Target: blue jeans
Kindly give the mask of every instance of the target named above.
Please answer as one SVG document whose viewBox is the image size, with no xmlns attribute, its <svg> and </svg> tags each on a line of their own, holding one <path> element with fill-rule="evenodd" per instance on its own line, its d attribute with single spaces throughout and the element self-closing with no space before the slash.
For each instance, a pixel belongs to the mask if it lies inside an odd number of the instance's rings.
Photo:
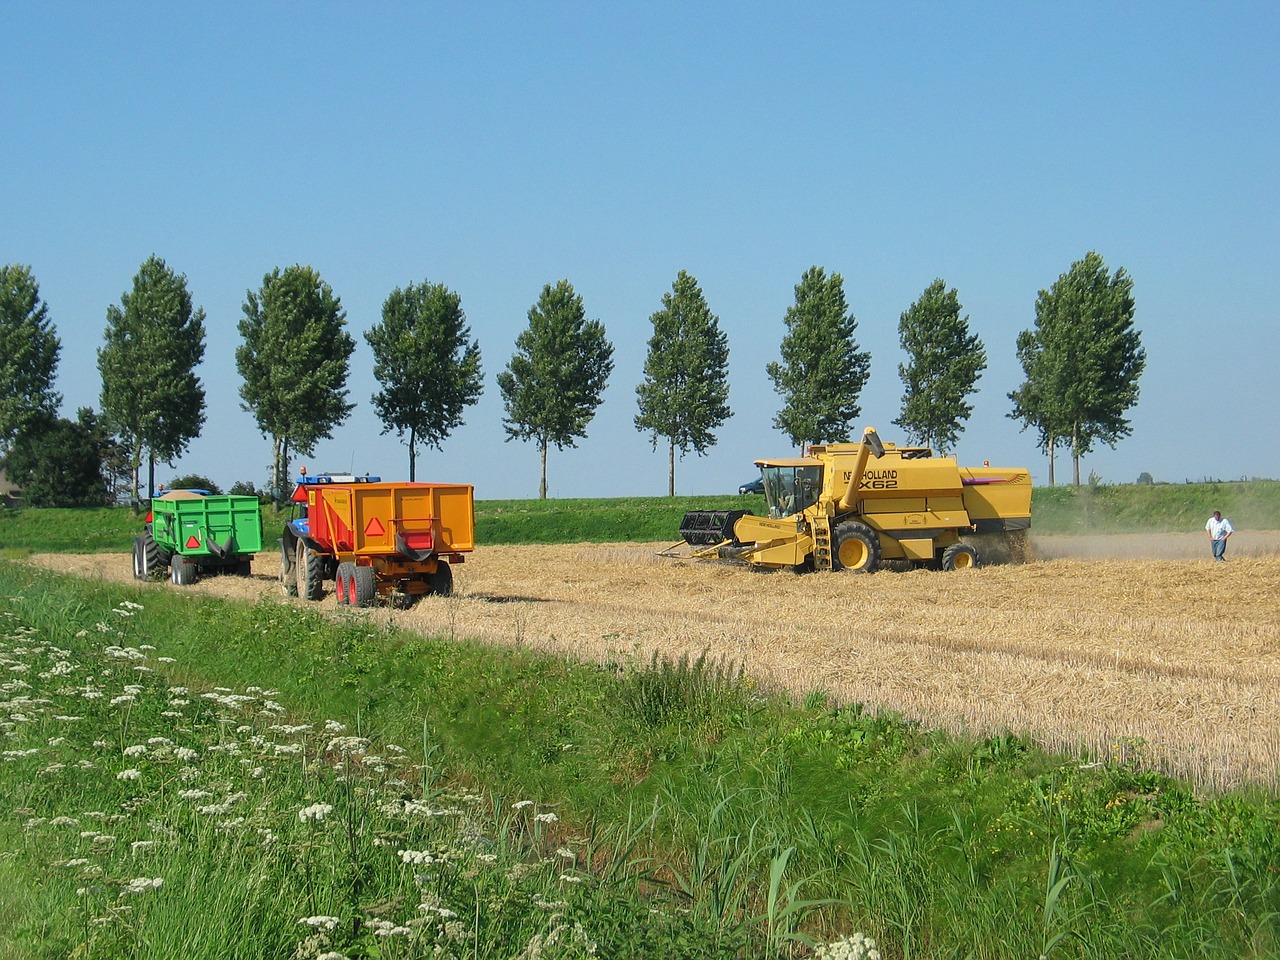
<svg viewBox="0 0 1280 960">
<path fill-rule="evenodd" d="M 1212 541 L 1212 551 L 1215 560 L 1223 560 L 1227 541 L 1226 537 L 1221 539 L 1216 539 Z"/>
</svg>

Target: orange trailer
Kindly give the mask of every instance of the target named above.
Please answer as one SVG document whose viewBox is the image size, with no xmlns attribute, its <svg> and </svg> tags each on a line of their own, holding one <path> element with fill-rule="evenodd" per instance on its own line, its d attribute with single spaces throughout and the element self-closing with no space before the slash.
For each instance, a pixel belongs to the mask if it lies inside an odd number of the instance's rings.
<svg viewBox="0 0 1280 960">
<path fill-rule="evenodd" d="M 324 581 L 333 579 L 338 605 L 365 606 L 378 597 L 406 605 L 429 592 L 448 596 L 453 590 L 452 564 L 460 564 L 474 548 L 474 497 L 472 485 L 435 483 L 383 483 L 377 477 L 341 475 L 303 475 L 292 497 L 301 514 L 287 523 L 281 540 L 282 560 L 281 584 L 285 594 L 318 601 L 325 595 Z"/>
</svg>

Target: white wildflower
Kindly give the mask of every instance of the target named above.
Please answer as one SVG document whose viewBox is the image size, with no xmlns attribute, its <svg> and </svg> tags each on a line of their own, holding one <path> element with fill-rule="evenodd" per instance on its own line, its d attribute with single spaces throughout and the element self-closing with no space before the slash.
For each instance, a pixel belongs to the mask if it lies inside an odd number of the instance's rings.
<svg viewBox="0 0 1280 960">
<path fill-rule="evenodd" d="M 338 917 L 318 915 L 299 919 L 298 924 L 325 931 L 332 931 L 340 922 Z"/>
<path fill-rule="evenodd" d="M 310 820 L 323 821 L 327 815 L 333 811 L 333 806 L 326 803 L 316 803 L 300 810 L 298 814 L 300 820 L 304 822 Z"/>
<path fill-rule="evenodd" d="M 123 780 L 127 781 L 140 779 L 142 775 L 141 771 L 135 768 L 131 768 L 120 771 L 116 776 L 117 780 Z"/>
<path fill-rule="evenodd" d="M 162 877 L 148 878 L 143 877 L 129 880 L 122 889 L 122 893 L 128 895 L 135 895 L 140 894 L 152 889 L 158 889 L 163 885 L 164 881 Z"/>
</svg>

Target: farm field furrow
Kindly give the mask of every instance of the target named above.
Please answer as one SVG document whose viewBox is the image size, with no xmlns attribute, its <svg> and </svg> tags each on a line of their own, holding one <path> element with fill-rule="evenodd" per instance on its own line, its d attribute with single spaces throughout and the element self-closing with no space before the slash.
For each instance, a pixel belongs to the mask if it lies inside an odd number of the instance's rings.
<svg viewBox="0 0 1280 960">
<path fill-rule="evenodd" d="M 481 547 L 458 570 L 455 597 L 427 598 L 407 612 L 378 608 L 365 614 L 409 629 L 545 650 L 603 663 L 647 662 L 654 652 L 673 658 L 704 653 L 742 664 L 748 676 L 804 695 L 819 689 L 841 704 L 856 701 L 950 730 L 993 736 L 1008 731 L 1034 736 L 1052 748 L 1083 749 L 1095 757 L 1139 759 L 1207 786 L 1276 780 L 1280 768 L 1280 534 L 1250 534 L 1227 564 L 1211 563 L 1203 536 L 1124 537 L 1108 546 L 1104 538 L 1055 538 L 1035 541 L 1037 562 L 954 573 L 883 571 L 874 575 L 759 573 L 736 566 L 661 558 L 655 544 Z M 210 577 L 187 589 L 234 598 L 284 600 L 275 584 L 279 557 L 271 550 L 257 556 L 253 578 Z M 66 572 L 132 582 L 129 556 L 37 556 L 34 562 Z M 321 604 L 336 611 L 331 594 Z"/>
</svg>

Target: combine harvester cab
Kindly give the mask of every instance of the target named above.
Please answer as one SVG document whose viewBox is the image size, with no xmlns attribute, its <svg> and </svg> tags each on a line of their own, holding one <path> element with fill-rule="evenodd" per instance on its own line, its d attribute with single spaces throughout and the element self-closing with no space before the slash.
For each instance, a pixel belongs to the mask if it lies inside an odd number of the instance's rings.
<svg viewBox="0 0 1280 960">
<path fill-rule="evenodd" d="M 324 595 L 324 582 L 332 579 L 339 606 L 366 606 L 379 597 L 405 607 L 428 592 L 446 596 L 453 592 L 452 564 L 460 564 L 474 548 L 474 499 L 471 485 L 431 483 L 382 483 L 378 477 L 342 475 L 307 476 L 304 472 L 292 497 L 302 514 L 286 524 L 280 543 L 282 554 L 281 583 L 284 594 L 319 601 Z"/>
<path fill-rule="evenodd" d="M 172 490 L 163 492 L 152 500 L 142 535 L 136 538 L 133 545 L 133 568 L 135 579 L 146 580 L 162 576 L 166 566 L 171 580 L 176 585 L 191 585 L 201 575 L 212 573 L 232 573 L 246 577 L 250 575 L 252 557 L 262 549 L 263 539 L 260 505 L 256 497 L 214 495 L 198 490 Z"/>
<path fill-rule="evenodd" d="M 1032 487 L 1029 471 L 1019 468 L 959 467 L 954 458 L 934 456 L 928 447 L 901 447 L 881 441 L 873 428 L 867 428 L 861 442 L 811 446 L 806 457 L 759 460 L 769 515 L 763 518 L 744 511 L 695 511 L 685 514 L 680 529 L 681 542 L 662 552 L 666 555 L 735 561 L 766 569 L 786 568 L 872 573 L 884 560 L 947 570 L 975 568 L 984 557 L 1025 561 L 1026 531 L 1030 528 Z"/>
</svg>

